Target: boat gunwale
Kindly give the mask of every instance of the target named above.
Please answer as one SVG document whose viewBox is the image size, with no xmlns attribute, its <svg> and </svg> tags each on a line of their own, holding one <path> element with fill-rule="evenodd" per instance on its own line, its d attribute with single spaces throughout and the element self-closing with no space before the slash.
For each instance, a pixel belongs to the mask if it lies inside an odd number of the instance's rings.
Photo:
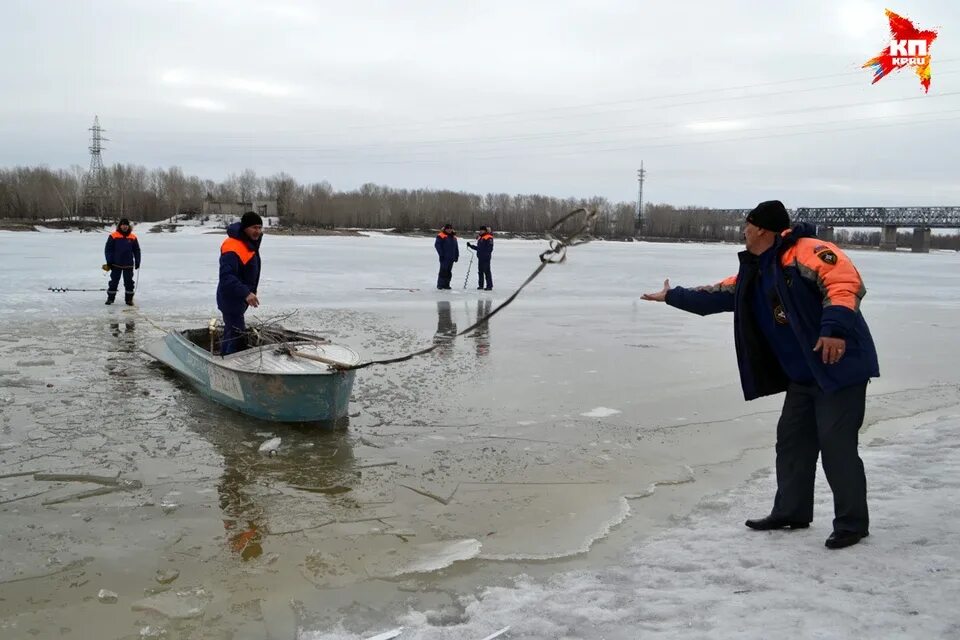
<svg viewBox="0 0 960 640">
<path fill-rule="evenodd" d="M 166 341 L 169 335 L 173 337 L 207 362 L 239 374 L 273 376 L 326 376 L 349 373 L 349 371 L 338 370 L 327 365 L 328 369 L 313 371 L 263 371 L 239 366 L 231 360 L 256 350 L 262 351 L 267 348 L 274 348 L 281 344 L 288 345 L 312 345 L 319 344 L 315 341 L 305 340 L 294 340 L 266 345 L 262 345 L 224 356 L 215 355 L 191 341 L 183 333 L 188 330 L 175 329 L 170 331 L 162 340 Z M 358 364 L 361 360 L 359 354 L 350 347 L 328 343 L 332 346 L 337 346 L 349 350 L 354 356 L 355 362 L 345 362 L 344 364 L 351 365 Z"/>
</svg>

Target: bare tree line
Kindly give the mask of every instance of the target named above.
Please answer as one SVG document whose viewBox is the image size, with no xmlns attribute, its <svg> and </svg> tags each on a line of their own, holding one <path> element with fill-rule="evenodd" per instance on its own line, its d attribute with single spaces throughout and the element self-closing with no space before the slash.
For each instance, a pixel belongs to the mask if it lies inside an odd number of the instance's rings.
<svg viewBox="0 0 960 640">
<path fill-rule="evenodd" d="M 285 172 L 262 178 L 249 169 L 218 182 L 185 175 L 179 167 L 150 170 L 142 166 L 117 164 L 105 168 L 101 216 L 111 219 L 125 217 L 142 221 L 160 221 L 176 215 L 200 213 L 204 200 L 245 204 L 257 200 L 276 200 L 281 223 L 285 226 L 370 228 L 408 230 L 434 230 L 447 223 L 469 231 L 488 224 L 498 230 L 525 233 L 541 232 L 567 211 L 581 207 L 599 211 L 598 234 L 611 237 L 634 236 L 634 204 L 610 202 L 604 198 L 564 199 L 539 195 L 481 194 L 429 189 L 397 189 L 369 183 L 350 191 L 335 191 L 328 181 L 301 185 Z M 83 189 L 84 169 L 54 170 L 45 167 L 18 167 L 0 170 L 0 218 L 36 221 L 84 215 Z"/>
<path fill-rule="evenodd" d="M 486 224 L 497 230 L 518 233 L 540 233 L 562 215 L 579 207 L 598 210 L 597 236 L 615 238 L 642 236 L 651 239 L 730 242 L 740 242 L 743 222 L 740 216 L 703 207 L 646 204 L 640 228 L 636 224 L 634 202 L 611 202 L 601 196 L 585 199 L 499 193 L 482 194 L 428 189 L 397 189 L 369 183 L 351 191 L 337 191 L 327 182 L 301 184 L 284 172 L 265 178 L 248 169 L 218 182 L 185 175 L 179 167 L 150 169 L 133 164 L 115 164 L 105 168 L 101 216 L 110 219 L 126 217 L 139 221 L 160 221 L 176 215 L 201 213 L 203 201 L 250 203 L 254 200 L 276 200 L 281 224 L 288 227 L 361 228 L 411 230 L 435 230 L 448 222 L 462 230 L 472 230 Z M 67 170 L 54 170 L 43 166 L 0 169 L 0 218 L 37 222 L 57 218 L 78 218 L 82 213 L 85 169 L 76 165 Z M 880 232 L 837 230 L 836 240 L 843 244 L 878 245 Z M 933 248 L 960 249 L 960 236 L 932 236 Z M 908 246 L 913 233 L 899 233 L 899 244 Z"/>
</svg>

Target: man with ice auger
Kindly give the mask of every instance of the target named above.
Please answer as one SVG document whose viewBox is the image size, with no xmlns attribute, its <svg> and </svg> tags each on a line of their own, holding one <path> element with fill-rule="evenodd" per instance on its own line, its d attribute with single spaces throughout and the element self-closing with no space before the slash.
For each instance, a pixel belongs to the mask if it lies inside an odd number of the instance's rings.
<svg viewBox="0 0 960 640">
<path fill-rule="evenodd" d="M 467 247 L 475 251 L 478 259 L 478 290 L 492 290 L 493 286 L 491 269 L 490 266 L 492 256 L 494 239 L 490 226 L 484 226 L 479 230 L 475 245 L 468 242 Z"/>
</svg>

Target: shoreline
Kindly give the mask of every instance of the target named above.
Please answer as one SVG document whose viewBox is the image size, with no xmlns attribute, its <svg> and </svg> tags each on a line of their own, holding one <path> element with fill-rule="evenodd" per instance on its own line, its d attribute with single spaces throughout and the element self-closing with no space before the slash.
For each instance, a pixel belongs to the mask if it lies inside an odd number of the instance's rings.
<svg viewBox="0 0 960 640">
<path fill-rule="evenodd" d="M 400 231 L 388 229 L 301 227 L 265 227 L 264 231 L 265 235 L 300 237 L 370 237 L 374 235 L 381 237 L 396 237 L 429 239 L 434 237 L 435 231 L 416 230 Z M 56 225 L 39 222 L 20 222 L 13 220 L 0 220 L 0 232 L 34 232 L 38 233 L 54 231 L 89 233 L 109 232 L 113 225 L 70 226 L 69 222 Z M 631 243 L 674 244 L 714 244 L 735 246 L 742 243 L 714 239 L 624 236 L 625 237 L 596 237 L 595 241 Z M 157 234 L 170 235 L 181 233 L 180 229 L 189 229 L 191 234 L 199 232 L 206 235 L 222 235 L 225 231 L 219 228 L 210 228 L 201 232 L 196 226 L 190 225 L 171 224 L 162 221 L 154 223 L 142 222 L 135 226 L 140 227 L 151 225 L 143 234 Z M 543 233 L 495 232 L 495 238 L 503 240 L 542 240 L 546 237 Z M 871 245 L 860 245 L 838 244 L 843 250 L 878 251 L 879 247 Z M 472 236 L 458 235 L 458 239 L 465 242 L 473 241 Z M 898 251 L 905 251 L 909 247 L 898 247 Z M 950 249 L 930 249 L 934 251 L 950 251 Z"/>
</svg>

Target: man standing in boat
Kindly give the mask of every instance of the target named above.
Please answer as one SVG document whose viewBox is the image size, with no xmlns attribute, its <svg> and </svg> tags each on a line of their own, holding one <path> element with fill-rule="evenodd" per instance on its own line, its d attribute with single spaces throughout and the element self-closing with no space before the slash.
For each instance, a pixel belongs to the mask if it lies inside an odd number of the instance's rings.
<svg viewBox="0 0 960 640">
<path fill-rule="evenodd" d="M 103 269 L 111 272 L 107 293 L 106 305 L 114 304 L 121 276 L 123 276 L 125 292 L 125 303 L 132 306 L 135 289 L 134 276 L 133 272 L 140 268 L 141 255 L 137 237 L 133 232 L 128 219 L 124 218 L 119 220 L 116 230 L 109 235 L 105 247 L 105 262 Z"/>
<path fill-rule="evenodd" d="M 242 216 L 240 222 L 229 225 L 227 229 L 228 238 L 222 243 L 220 253 L 219 282 L 217 290 L 217 305 L 223 315 L 224 331 L 221 346 L 221 355 L 227 355 L 243 349 L 245 327 L 244 314 L 249 306 L 258 307 L 257 287 L 259 281 L 261 265 L 259 250 L 263 233 L 263 225 L 261 217 L 250 210 Z"/>
<path fill-rule="evenodd" d="M 438 254 L 440 264 L 437 285 L 437 289 L 451 289 L 450 283 L 452 278 L 452 268 L 454 263 L 458 261 L 459 255 L 459 249 L 455 231 L 449 223 L 444 225 L 443 229 L 438 234 L 435 241 L 435 248 Z"/>
</svg>

